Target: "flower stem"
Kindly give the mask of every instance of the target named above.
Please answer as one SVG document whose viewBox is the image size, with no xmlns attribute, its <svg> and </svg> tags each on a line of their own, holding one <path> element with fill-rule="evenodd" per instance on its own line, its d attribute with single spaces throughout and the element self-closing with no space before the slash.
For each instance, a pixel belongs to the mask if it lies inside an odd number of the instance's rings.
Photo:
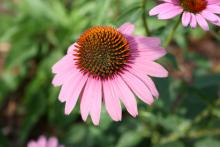
<svg viewBox="0 0 220 147">
<path fill-rule="evenodd" d="M 178 27 L 181 21 L 181 16 L 177 21 L 172 29 L 166 39 L 163 45 L 164 48 L 168 47 L 173 38 L 174 34 Z"/>
<path fill-rule="evenodd" d="M 151 34 L 149 29 L 146 17 L 146 8 L 147 0 L 143 0 L 142 10 L 143 9 L 142 19 L 145 30 L 145 32 L 147 36 Z"/>
</svg>

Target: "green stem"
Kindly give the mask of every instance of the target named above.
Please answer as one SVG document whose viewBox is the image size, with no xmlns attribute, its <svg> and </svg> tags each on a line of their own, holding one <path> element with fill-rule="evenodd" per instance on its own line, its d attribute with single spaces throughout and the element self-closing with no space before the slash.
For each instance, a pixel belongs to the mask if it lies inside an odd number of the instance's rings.
<svg viewBox="0 0 220 147">
<path fill-rule="evenodd" d="M 220 128 L 215 128 L 213 129 L 206 129 L 208 130 L 202 129 L 204 130 L 191 131 L 188 136 L 188 137 L 192 139 L 193 138 L 198 138 L 206 136 L 206 137 L 209 136 L 219 136 L 220 134 Z"/>
<path fill-rule="evenodd" d="M 162 138 L 159 143 L 160 144 L 164 144 L 178 140 L 181 138 L 188 138 L 193 139 L 202 137 L 206 136 L 204 137 L 210 136 L 208 137 L 213 136 L 219 136 L 220 134 L 220 128 L 213 128 L 215 129 L 210 129 L 194 130 L 190 131 L 188 134 L 182 135 L 179 133 L 174 133 L 165 138 Z"/>
<path fill-rule="evenodd" d="M 173 38 L 174 34 L 178 27 L 181 21 L 181 16 L 177 21 L 172 29 L 166 39 L 163 45 L 164 48 L 168 47 Z"/>
<path fill-rule="evenodd" d="M 151 34 L 149 29 L 146 17 L 148 16 L 146 16 L 147 12 L 146 14 L 146 8 L 147 0 L 143 0 L 142 10 L 143 9 L 142 19 L 145 30 L 145 32 L 147 36 Z"/>
</svg>

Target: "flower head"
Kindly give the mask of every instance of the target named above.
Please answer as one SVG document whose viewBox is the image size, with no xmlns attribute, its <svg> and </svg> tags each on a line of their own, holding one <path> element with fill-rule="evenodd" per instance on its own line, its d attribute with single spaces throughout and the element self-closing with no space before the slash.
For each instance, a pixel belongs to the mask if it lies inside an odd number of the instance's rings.
<svg viewBox="0 0 220 147">
<path fill-rule="evenodd" d="M 59 145 L 58 142 L 57 138 L 53 137 L 52 137 L 47 140 L 48 139 L 44 136 L 40 136 L 38 140 L 36 141 L 30 141 L 27 146 L 28 147 L 64 147 L 63 145 Z"/>
<path fill-rule="evenodd" d="M 177 16 L 178 15 L 182 14 L 182 22 L 183 26 L 188 27 L 186 26 L 191 26 L 191 28 L 195 28 L 197 26 L 197 22 L 201 28 L 205 30 L 209 30 L 209 27 L 207 21 L 208 21 L 213 24 L 220 26 L 220 17 L 215 14 L 220 14 L 220 0 L 162 0 L 163 2 L 164 3 L 160 4 L 152 9 L 149 13 L 151 16 L 156 15 L 158 15 L 158 19 L 170 19 Z"/>
<path fill-rule="evenodd" d="M 121 102 L 124 104 L 128 112 L 134 117 L 138 115 L 137 104 L 135 96 L 139 97 L 144 102 L 148 104 L 153 104 L 154 98 L 159 96 L 158 92 L 154 83 L 149 76 L 156 77 L 167 77 L 168 73 L 163 67 L 154 61 L 165 55 L 166 51 L 160 47 L 160 41 L 158 38 L 138 36 L 133 36 L 132 33 L 135 26 L 127 22 L 118 29 L 105 26 L 93 27 L 83 33 L 75 43 L 69 47 L 66 55 L 52 67 L 52 72 L 56 74 L 52 82 L 56 86 L 62 86 L 59 96 L 59 100 L 66 103 L 65 108 L 65 114 L 69 114 L 75 106 L 79 97 L 80 100 L 80 108 L 82 119 L 85 121 L 90 113 L 94 125 L 98 125 L 100 120 L 100 115 L 102 102 L 104 102 L 107 111 L 114 121 L 120 121 L 122 116 Z"/>
</svg>

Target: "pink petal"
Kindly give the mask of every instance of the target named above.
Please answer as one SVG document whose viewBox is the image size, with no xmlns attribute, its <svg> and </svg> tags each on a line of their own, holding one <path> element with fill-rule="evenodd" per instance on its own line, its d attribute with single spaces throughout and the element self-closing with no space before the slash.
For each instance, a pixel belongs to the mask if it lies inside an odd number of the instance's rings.
<svg viewBox="0 0 220 147">
<path fill-rule="evenodd" d="M 57 62 L 57 63 L 53 65 L 52 70 L 53 73 L 61 73 L 72 68 L 75 68 L 75 63 L 73 59 L 73 56 L 71 55 L 66 55 L 61 59 Z"/>
<path fill-rule="evenodd" d="M 80 104 L 80 110 L 83 121 L 84 120 L 85 122 L 90 111 L 91 103 L 92 105 L 92 99 L 93 101 L 95 91 L 93 91 L 94 81 L 92 78 L 88 78 L 86 85 L 83 92 Z"/>
<path fill-rule="evenodd" d="M 192 28 L 196 28 L 197 24 L 196 17 L 192 12 L 191 14 L 191 20 L 190 25 Z"/>
<path fill-rule="evenodd" d="M 101 105 L 101 81 L 97 79 L 89 78 L 85 87 L 84 90 L 81 101 L 80 105 L 80 109 L 83 120 L 86 121 L 88 114 L 91 112 L 92 119 L 95 125 L 98 125 L 100 119 Z"/>
<path fill-rule="evenodd" d="M 220 0 L 208 0 L 208 4 L 220 4 Z"/>
<path fill-rule="evenodd" d="M 79 85 L 78 84 L 82 78 L 83 74 L 78 71 L 78 72 L 73 73 L 65 82 L 62 87 L 58 98 L 59 98 L 60 101 L 63 102 L 67 100 L 68 99 L 72 98 L 72 94 L 74 90 L 75 92 L 75 88 Z"/>
<path fill-rule="evenodd" d="M 78 83 L 76 87 L 75 87 L 71 97 L 67 99 L 65 107 L 65 114 L 68 115 L 69 115 L 71 111 L 72 111 L 76 104 L 78 98 L 88 78 L 87 75 L 83 75 L 82 78 Z"/>
<path fill-rule="evenodd" d="M 201 27 L 202 28 L 207 31 L 209 30 L 209 28 L 208 24 L 204 18 L 199 14 L 196 14 L 196 18 L 198 23 Z"/>
<path fill-rule="evenodd" d="M 160 0 L 162 1 L 175 4 L 179 4 L 179 0 Z"/>
<path fill-rule="evenodd" d="M 117 89 L 120 94 L 120 98 L 122 102 L 125 106 L 128 112 L 134 117 L 136 117 L 138 115 L 137 104 L 135 97 L 131 90 L 129 88 L 124 82 L 121 78 L 122 77 L 117 77 L 114 82 L 115 88 L 118 88 L 114 90 L 116 91 Z"/>
<path fill-rule="evenodd" d="M 220 19 L 219 17 L 217 22 L 210 22 L 215 25 L 220 26 Z"/>
<path fill-rule="evenodd" d="M 206 19 L 212 22 L 217 22 L 218 20 L 218 16 L 214 14 L 213 13 L 206 10 L 205 10 L 201 12 L 201 15 Z"/>
<path fill-rule="evenodd" d="M 164 13 L 162 13 L 158 15 L 158 19 L 169 19 L 175 17 L 183 12 L 183 9 L 181 8 L 182 7 L 176 6 L 174 7 L 168 11 Z"/>
<path fill-rule="evenodd" d="M 216 5 L 208 5 L 207 8 L 207 10 L 213 13 L 220 14 L 220 6 Z"/>
<path fill-rule="evenodd" d="M 144 102 L 150 105 L 154 102 L 152 101 L 154 101 L 152 96 L 149 90 L 143 82 L 133 75 L 128 72 L 127 72 L 123 74 L 122 77 L 128 85 L 137 96 Z"/>
<path fill-rule="evenodd" d="M 129 44 L 130 48 L 136 52 L 136 49 L 143 51 L 153 50 L 157 48 L 160 48 L 160 39 L 155 37 L 150 37 L 136 36 L 134 37 L 130 36 L 128 37 L 127 37 Z"/>
<path fill-rule="evenodd" d="M 37 143 L 33 141 L 32 141 L 28 143 L 27 147 L 39 147 Z"/>
<path fill-rule="evenodd" d="M 101 109 L 102 95 L 102 84 L 100 80 L 96 80 L 94 84 L 93 90 L 94 96 L 92 102 L 92 107 L 90 112 L 92 120 L 95 125 L 98 125 L 100 120 Z"/>
<path fill-rule="evenodd" d="M 141 46 L 150 47 L 156 47 L 160 46 L 161 42 L 159 38 L 157 37 L 149 37 L 139 36 L 136 36 L 132 38 L 134 39 L 132 40 L 136 41 L 134 42 Z"/>
<path fill-rule="evenodd" d="M 159 64 L 154 62 L 141 60 L 137 60 L 139 59 L 137 57 L 135 60 L 136 63 L 133 65 L 132 64 L 132 68 L 134 66 L 137 69 L 141 71 L 143 71 L 148 75 L 152 76 L 153 77 L 167 77 L 168 75 L 168 73 L 166 69 Z"/>
<path fill-rule="evenodd" d="M 53 137 L 49 138 L 47 145 L 47 147 L 58 147 L 58 142 L 57 138 Z"/>
<path fill-rule="evenodd" d="M 77 43 L 74 43 L 68 48 L 67 53 L 67 54 L 71 55 L 75 54 L 75 50 L 78 49 L 76 47 Z"/>
<path fill-rule="evenodd" d="M 134 67 L 128 70 L 130 71 L 130 72 L 135 75 L 141 80 L 142 80 L 149 89 L 151 92 L 153 96 L 158 97 L 159 97 L 159 93 L 154 83 L 151 78 L 149 78 L 141 69 L 141 71 Z"/>
<path fill-rule="evenodd" d="M 41 147 L 46 147 L 47 141 L 45 137 L 43 136 L 41 136 L 38 140 L 38 146 Z"/>
<path fill-rule="evenodd" d="M 69 79 L 70 76 L 76 72 L 76 71 L 73 70 L 75 69 L 69 69 L 69 71 L 63 72 L 55 75 L 55 76 L 52 81 L 52 84 L 55 86 L 60 86 L 65 83 L 65 81 Z"/>
<path fill-rule="evenodd" d="M 131 35 L 133 32 L 135 28 L 135 26 L 133 24 L 129 23 L 124 23 L 123 25 L 118 28 L 118 32 L 119 31 L 123 34 Z"/>
<path fill-rule="evenodd" d="M 149 15 L 151 16 L 156 15 L 160 13 L 162 13 L 168 9 L 170 9 L 174 7 L 174 5 L 170 3 L 165 3 L 161 4 L 157 6 L 150 10 Z"/>
<path fill-rule="evenodd" d="M 184 12 L 182 18 L 182 23 L 184 27 L 187 27 L 189 25 L 191 18 L 191 14 L 188 12 Z"/>
<path fill-rule="evenodd" d="M 141 55 L 138 56 L 140 57 L 135 57 L 143 60 L 146 60 L 147 57 L 147 60 L 151 60 L 153 61 L 158 59 L 164 56 L 165 54 L 166 56 L 167 51 L 165 49 L 158 47 L 154 47 L 156 48 L 145 49 L 147 50 L 142 49 L 138 49 L 140 50 L 136 53 Z"/>
<path fill-rule="evenodd" d="M 109 114 L 114 121 L 120 121 L 121 119 L 122 112 L 121 111 L 121 107 L 118 95 L 115 94 L 117 94 L 116 92 L 118 91 L 114 91 L 114 90 L 111 84 L 111 81 L 105 81 L 104 80 L 103 85 L 104 100 L 106 107 L 106 109 Z"/>
</svg>

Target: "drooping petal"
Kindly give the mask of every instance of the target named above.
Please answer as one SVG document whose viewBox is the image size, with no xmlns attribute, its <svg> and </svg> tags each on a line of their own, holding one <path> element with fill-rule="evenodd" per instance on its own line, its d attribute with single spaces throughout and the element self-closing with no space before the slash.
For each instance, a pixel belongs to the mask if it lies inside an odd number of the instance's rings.
<svg viewBox="0 0 220 147">
<path fill-rule="evenodd" d="M 192 28 L 196 28 L 197 24 L 196 17 L 192 12 L 191 14 L 191 20 L 190 25 Z"/>
<path fill-rule="evenodd" d="M 100 80 L 96 80 L 93 88 L 93 91 L 96 91 L 92 93 L 94 93 L 94 96 L 92 102 L 92 107 L 90 113 L 92 120 L 95 125 L 98 125 L 100 120 L 101 111 L 102 95 L 102 84 Z"/>
<path fill-rule="evenodd" d="M 135 68 L 143 71 L 148 75 L 154 77 L 167 77 L 168 75 L 168 73 L 166 69 L 159 64 L 154 62 L 142 60 L 138 60 L 138 58 L 135 59 L 136 64 L 133 65 Z"/>
<path fill-rule="evenodd" d="M 129 70 L 132 74 L 137 76 L 141 80 L 144 82 L 151 92 L 153 96 L 158 97 L 159 97 L 159 93 L 154 83 L 150 77 L 148 77 L 146 73 L 145 73 L 141 70 L 142 71 L 138 70 L 135 66 L 133 67 Z"/>
<path fill-rule="evenodd" d="M 81 74 L 83 73 L 77 72 L 73 73 L 72 74 L 68 79 L 67 77 L 67 79 L 63 85 L 62 87 L 59 95 L 58 98 L 61 102 L 63 102 L 70 98 L 71 98 L 73 91 L 75 91 L 75 88 L 78 84 L 82 78 L 83 75 Z"/>
<path fill-rule="evenodd" d="M 196 14 L 196 18 L 198 23 L 201 27 L 203 29 L 207 31 L 209 30 L 209 28 L 208 24 L 204 18 L 199 14 Z"/>
<path fill-rule="evenodd" d="M 157 47 L 153 48 L 148 48 L 142 49 L 138 49 L 137 54 L 141 54 L 140 55 L 136 55 L 136 59 L 145 60 L 146 60 L 146 58 L 149 60 L 153 61 L 158 59 L 165 55 L 166 55 L 167 51 L 163 48 Z"/>
<path fill-rule="evenodd" d="M 167 11 L 167 9 L 171 9 L 176 6 L 171 3 L 164 3 L 162 4 L 161 4 L 157 6 L 150 10 L 149 15 L 151 16 L 155 15 L 160 14 Z"/>
<path fill-rule="evenodd" d="M 103 81 L 103 86 L 104 100 L 107 112 L 108 112 L 112 119 L 116 121 L 120 121 L 121 119 L 122 112 L 120 103 L 119 99 L 116 94 L 113 88 L 112 89 L 111 81 Z"/>
<path fill-rule="evenodd" d="M 201 15 L 206 19 L 212 22 L 217 22 L 218 20 L 218 16 L 214 14 L 213 13 L 206 10 L 205 10 L 201 12 Z"/>
<path fill-rule="evenodd" d="M 207 3 L 211 5 L 212 4 L 220 4 L 220 0 L 206 0 L 209 2 Z"/>
<path fill-rule="evenodd" d="M 95 91 L 93 91 L 94 84 L 94 80 L 92 78 L 88 78 L 86 85 L 83 92 L 80 104 L 80 109 L 81 115 L 83 120 L 86 121 L 86 120 L 91 108 L 92 100 L 93 100 Z"/>
<path fill-rule="evenodd" d="M 84 121 L 86 121 L 88 114 L 91 113 L 91 117 L 94 124 L 97 125 L 99 124 L 101 109 L 101 81 L 100 81 L 97 79 L 89 78 L 85 87 L 85 89 L 83 93 L 80 105 L 81 114 Z"/>
<path fill-rule="evenodd" d="M 152 104 L 154 100 L 153 99 L 152 95 L 149 90 L 143 82 L 133 75 L 128 72 L 127 72 L 123 74 L 122 77 L 125 81 L 127 84 L 138 97 L 144 102 L 150 105 Z"/>
<path fill-rule="evenodd" d="M 136 27 L 132 24 L 130 23 L 126 23 L 124 24 L 118 28 L 118 31 L 122 33 L 122 34 L 131 35 L 133 32 L 135 28 Z"/>
<path fill-rule="evenodd" d="M 57 62 L 57 63 L 53 65 L 52 70 L 53 73 L 61 73 L 65 71 L 75 67 L 75 63 L 73 59 L 72 55 L 66 55 L 61 59 Z"/>
<path fill-rule="evenodd" d="M 210 22 L 215 25 L 220 26 L 220 19 L 219 17 L 217 22 Z"/>
<path fill-rule="evenodd" d="M 175 6 L 175 7 L 168 11 L 164 13 L 162 13 L 158 15 L 158 19 L 168 19 L 173 18 L 182 13 L 183 11 L 184 10 L 180 7 L 179 6 Z"/>
<path fill-rule="evenodd" d="M 137 104 L 135 97 L 131 90 L 125 83 L 121 78 L 120 76 L 115 79 L 115 88 L 118 88 L 114 90 L 118 90 L 120 94 L 120 98 L 122 102 L 125 106 L 128 112 L 134 117 L 136 117 L 138 115 Z"/>
<path fill-rule="evenodd" d="M 69 69 L 69 71 L 63 72 L 55 75 L 55 76 L 52 81 L 52 84 L 55 86 L 60 86 L 66 82 L 64 81 L 67 81 L 71 75 L 75 73 L 76 71 L 73 70 L 75 69 Z"/>
<path fill-rule="evenodd" d="M 188 12 L 184 12 L 182 18 L 182 22 L 183 26 L 187 27 L 189 25 L 191 18 L 191 14 Z"/>
<path fill-rule="evenodd" d="M 220 14 L 220 6 L 216 5 L 208 5 L 207 8 L 207 10 L 213 13 Z"/>
<path fill-rule="evenodd" d="M 159 47 L 161 43 L 160 39 L 156 37 L 148 37 L 140 36 L 137 36 L 130 38 L 133 39 L 128 41 L 136 41 L 134 42 L 138 45 L 135 46 L 142 47 L 140 46 L 147 47 Z"/>
<path fill-rule="evenodd" d="M 70 113 L 73 109 L 74 108 L 78 98 L 79 97 L 81 92 L 83 88 L 86 83 L 88 77 L 85 75 L 83 75 L 82 78 L 74 89 L 74 90 L 70 98 L 67 99 L 65 107 L 65 114 L 67 115 L 71 114 Z"/>
</svg>

